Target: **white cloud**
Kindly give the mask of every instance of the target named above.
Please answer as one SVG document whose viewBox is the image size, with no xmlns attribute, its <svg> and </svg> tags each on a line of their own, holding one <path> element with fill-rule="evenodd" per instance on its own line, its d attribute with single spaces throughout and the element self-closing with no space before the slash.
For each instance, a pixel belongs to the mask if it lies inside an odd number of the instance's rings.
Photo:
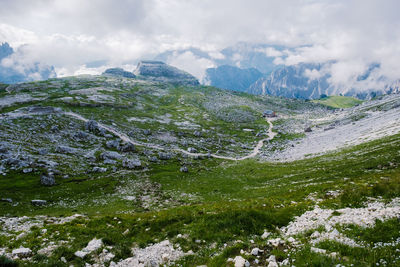
<svg viewBox="0 0 400 267">
<path fill-rule="evenodd" d="M 225 47 L 239 42 L 262 43 L 288 46 L 292 49 L 281 51 L 271 48 L 265 50 L 266 54 L 275 58 L 275 64 L 293 65 L 302 62 L 318 63 L 330 61 L 337 63 L 331 65 L 332 82 L 339 83 L 351 82 L 373 62 L 380 63 L 380 69 L 376 70 L 376 75 L 384 75 L 390 79 L 398 79 L 400 75 L 400 20 L 398 13 L 400 2 L 396 0 L 306 0 L 292 1 L 256 0 L 252 1 L 238 0 L 123 0 L 119 1 L 103 0 L 69 0 L 3 0 L 0 12 L 0 41 L 8 41 L 14 47 L 29 44 L 24 50 L 28 61 L 37 60 L 55 66 L 60 75 L 96 71 L 95 69 L 82 67 L 88 62 L 103 60 L 110 66 L 121 66 L 125 64 L 133 64 L 141 59 L 150 58 L 162 51 L 195 47 L 207 52 L 211 59 L 200 58 L 190 53 L 185 53 L 169 60 L 169 61 L 201 78 L 206 67 L 214 65 L 213 61 L 224 57 L 219 51 Z M 239 67 L 242 59 L 240 54 L 236 59 L 236 63 Z M 318 73 L 308 73 L 315 78 Z"/>
<path fill-rule="evenodd" d="M 204 73 L 207 68 L 215 67 L 214 63 L 210 60 L 203 58 L 196 57 L 192 52 L 188 51 L 184 53 L 177 55 L 175 54 L 169 57 L 168 62 L 171 65 L 184 70 L 188 72 L 193 75 L 201 81 L 203 78 L 205 73 Z"/>
</svg>

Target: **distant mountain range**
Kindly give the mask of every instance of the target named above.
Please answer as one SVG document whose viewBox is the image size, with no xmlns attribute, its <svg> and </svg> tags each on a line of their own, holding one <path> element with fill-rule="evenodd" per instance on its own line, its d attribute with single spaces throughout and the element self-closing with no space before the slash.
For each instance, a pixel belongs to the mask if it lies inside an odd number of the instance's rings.
<svg viewBox="0 0 400 267">
<path fill-rule="evenodd" d="M 254 83 L 264 75 L 258 70 L 254 68 L 243 69 L 233 66 L 225 65 L 215 68 L 208 68 L 206 71 L 206 75 L 203 81 L 204 84 L 209 85 L 215 86 L 220 88 L 227 89 L 244 92 Z"/>
<path fill-rule="evenodd" d="M 49 66 L 39 62 L 25 62 L 23 56 L 18 56 L 18 51 L 14 51 L 14 50 L 7 42 L 0 45 L 0 82 L 11 84 L 30 81 L 40 80 L 44 80 L 56 77 L 56 73 L 53 66 Z"/>
</svg>

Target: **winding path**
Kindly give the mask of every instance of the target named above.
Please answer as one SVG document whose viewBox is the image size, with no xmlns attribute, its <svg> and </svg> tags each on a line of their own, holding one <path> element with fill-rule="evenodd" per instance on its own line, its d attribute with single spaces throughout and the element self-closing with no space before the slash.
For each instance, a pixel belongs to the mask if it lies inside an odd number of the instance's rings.
<svg viewBox="0 0 400 267">
<path fill-rule="evenodd" d="M 275 137 L 276 133 L 272 131 L 273 127 L 272 118 L 268 118 L 266 119 L 270 126 L 268 130 L 268 137 L 263 139 L 258 142 L 251 153 L 245 156 L 241 157 L 233 157 L 223 156 L 215 154 L 205 153 L 192 153 L 187 151 L 180 148 L 174 148 L 170 149 L 170 150 L 188 155 L 194 157 L 210 157 L 215 158 L 235 161 L 239 161 L 247 159 L 252 158 L 258 155 L 265 142 L 271 140 Z M 145 147 L 163 151 L 168 150 L 158 145 L 143 143 L 139 142 L 132 139 L 127 135 L 111 127 L 96 121 L 99 127 L 104 129 L 109 132 L 117 136 L 122 140 L 133 145 Z M 8 114 L 4 117 L 5 113 L 0 119 L 9 118 L 13 118 L 22 117 L 28 115 L 41 115 L 41 113 L 30 112 L 32 113 L 28 113 Z M 62 114 L 76 119 L 85 122 L 90 120 L 76 113 L 72 112 L 61 112 L 58 114 Z"/>
<path fill-rule="evenodd" d="M 266 119 L 270 126 L 268 132 L 268 138 L 263 139 L 259 141 L 251 153 L 243 157 L 239 157 L 239 158 L 223 156 L 215 154 L 203 153 L 192 153 L 182 149 L 176 148 L 171 150 L 182 153 L 190 156 L 197 157 L 211 157 L 221 159 L 231 160 L 235 161 L 239 161 L 247 159 L 252 158 L 258 155 L 260 151 L 263 146 L 265 141 L 271 140 L 275 137 L 276 133 L 272 131 L 273 127 L 272 118 L 268 118 Z M 161 150 L 166 150 L 163 147 L 155 145 L 143 143 L 138 142 L 131 139 L 130 137 L 123 133 L 119 132 L 113 128 L 103 124 L 97 121 L 98 126 L 112 133 L 117 136 L 124 141 L 138 146 L 142 146 L 154 149 Z M 76 113 L 70 112 L 64 112 L 63 114 L 85 122 L 89 120 Z"/>
</svg>

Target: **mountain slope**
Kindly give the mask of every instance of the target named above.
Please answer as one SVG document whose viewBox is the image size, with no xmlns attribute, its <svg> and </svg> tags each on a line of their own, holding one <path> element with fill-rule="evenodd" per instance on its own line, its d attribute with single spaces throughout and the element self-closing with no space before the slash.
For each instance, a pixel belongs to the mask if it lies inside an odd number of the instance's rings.
<svg viewBox="0 0 400 267">
<path fill-rule="evenodd" d="M 360 99 L 370 99 L 378 95 L 394 93 L 399 92 L 399 82 L 390 80 L 385 77 L 376 77 L 372 74 L 373 70 L 377 68 L 375 64 L 371 64 L 370 68 L 362 75 L 358 76 L 355 80 L 342 84 L 336 84 L 332 82 L 330 72 L 325 69 L 331 67 L 332 62 L 318 64 L 306 63 L 281 67 L 273 72 L 267 77 L 262 77 L 249 87 L 246 91 L 253 94 L 265 94 L 290 98 L 317 99 L 322 95 L 341 95 L 359 98 Z"/>
<path fill-rule="evenodd" d="M 142 265 L 223 266 L 248 261 L 255 265 L 294 265 L 299 266 L 374 265 L 381 259 L 396 267 L 399 234 L 400 160 L 400 124 L 398 119 L 400 96 L 395 94 L 376 98 L 351 109 L 334 110 L 310 101 L 253 95 L 214 88 L 155 81 L 143 75 L 132 78 L 110 75 L 92 76 L 81 76 L 12 85 L 0 92 L 0 171 L 3 175 L 0 185 L 0 256 L 0 263 L 34 266 L 62 265 L 87 266 L 138 266 Z M 261 116 L 266 109 L 275 110 L 278 116 L 271 125 Z M 254 158 L 234 160 L 254 153 L 261 140 L 265 140 Z M 319 151 L 318 140 L 327 140 Z M 327 144 L 338 145 L 333 149 L 326 149 Z M 286 161 L 286 155 L 293 155 L 292 161 Z M 267 139 L 272 130 L 275 134 L 273 139 Z"/>
<path fill-rule="evenodd" d="M 242 69 L 232 66 L 227 65 L 223 65 L 216 68 L 208 68 L 206 71 L 206 75 L 203 82 L 204 84 L 214 86 L 225 89 L 244 92 L 248 87 L 259 79 L 263 74 L 255 68 L 246 69 Z"/>
</svg>

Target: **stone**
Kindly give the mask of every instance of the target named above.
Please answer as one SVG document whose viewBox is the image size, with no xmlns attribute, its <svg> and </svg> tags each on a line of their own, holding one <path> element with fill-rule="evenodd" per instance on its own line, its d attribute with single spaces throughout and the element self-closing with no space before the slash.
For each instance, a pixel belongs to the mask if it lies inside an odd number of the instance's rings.
<svg viewBox="0 0 400 267">
<path fill-rule="evenodd" d="M 47 186 L 51 186 L 55 185 L 55 181 L 54 174 L 50 172 L 46 175 L 47 174 L 42 174 L 40 179 L 40 183 L 43 185 Z"/>
<path fill-rule="evenodd" d="M 86 130 L 94 133 L 95 134 L 100 134 L 104 135 L 105 133 L 104 129 L 100 127 L 98 123 L 94 120 L 88 120 L 85 124 L 85 128 Z"/>
<path fill-rule="evenodd" d="M 12 203 L 13 202 L 11 198 L 1 198 L 0 200 L 1 202 L 5 202 Z"/>
<path fill-rule="evenodd" d="M 201 137 L 202 133 L 199 131 L 195 131 L 194 134 L 194 136 L 199 137 Z"/>
<path fill-rule="evenodd" d="M 153 156 L 152 155 L 149 159 L 150 162 L 157 162 L 158 161 L 157 157 Z"/>
<path fill-rule="evenodd" d="M 92 172 L 103 173 L 107 171 L 107 168 L 103 167 L 99 167 L 97 166 L 93 168 L 92 171 Z"/>
<path fill-rule="evenodd" d="M 197 153 L 197 150 L 195 148 L 189 147 L 188 150 L 189 153 Z"/>
<path fill-rule="evenodd" d="M 118 149 L 119 151 L 124 152 L 135 152 L 136 150 L 136 148 L 134 144 L 130 143 L 124 143 L 126 144 L 122 144 Z"/>
<path fill-rule="evenodd" d="M 57 125 L 53 125 L 50 130 L 55 133 L 59 132 L 59 129 Z"/>
<path fill-rule="evenodd" d="M 89 135 L 89 134 L 83 131 L 79 131 L 73 135 L 73 138 L 76 139 L 81 140 L 86 139 Z"/>
<path fill-rule="evenodd" d="M 30 173 L 34 170 L 31 168 L 26 168 L 22 170 L 24 174 L 25 173 Z"/>
<path fill-rule="evenodd" d="M 39 149 L 38 152 L 39 155 L 47 155 L 49 153 L 47 149 L 43 148 L 41 149 Z"/>
<path fill-rule="evenodd" d="M 77 251 L 73 254 L 78 257 L 83 258 L 88 254 L 89 254 L 92 252 L 97 250 L 103 246 L 103 243 L 101 239 L 97 239 L 95 238 L 91 240 L 86 247 L 79 251 Z"/>
<path fill-rule="evenodd" d="M 31 204 L 35 206 L 43 206 L 47 204 L 47 201 L 45 200 L 40 200 L 36 199 L 38 200 L 31 200 Z"/>
<path fill-rule="evenodd" d="M 101 158 L 105 160 L 108 159 L 115 159 L 117 160 L 122 159 L 123 156 L 117 152 L 113 151 L 105 151 L 107 152 L 103 152 L 100 156 Z"/>
<path fill-rule="evenodd" d="M 182 166 L 180 169 L 180 173 L 181 172 L 187 173 L 189 171 L 187 167 L 186 166 Z"/>
<path fill-rule="evenodd" d="M 118 163 L 114 160 L 109 159 L 105 159 L 103 162 L 104 164 L 113 165 L 117 164 Z"/>
<path fill-rule="evenodd" d="M 60 146 L 57 146 L 55 151 L 58 153 L 67 154 L 72 154 L 76 153 L 76 149 L 74 148 L 72 148 L 68 146 L 58 145 Z"/>
<path fill-rule="evenodd" d="M 158 154 L 160 159 L 163 160 L 168 160 L 172 158 L 172 157 L 171 153 L 162 152 L 158 152 L 160 153 Z"/>
<path fill-rule="evenodd" d="M 259 253 L 263 253 L 263 250 L 261 250 L 258 248 L 253 248 L 251 252 L 251 253 L 253 256 L 257 256 Z"/>
<path fill-rule="evenodd" d="M 236 256 L 233 261 L 234 261 L 234 266 L 237 267 L 244 267 L 246 262 L 246 261 L 243 257 L 239 256 Z"/>
<path fill-rule="evenodd" d="M 123 167 L 131 169 L 137 168 L 142 166 L 141 161 L 137 159 L 125 159 L 122 164 L 123 166 Z"/>
<path fill-rule="evenodd" d="M 305 132 L 312 132 L 312 131 L 311 127 L 307 127 L 304 131 Z"/>
<path fill-rule="evenodd" d="M 143 132 L 143 134 L 147 135 L 151 135 L 152 133 L 150 129 L 144 129 Z"/>
<path fill-rule="evenodd" d="M 110 149 L 118 149 L 120 145 L 120 140 L 118 139 L 114 139 L 116 140 L 111 140 L 106 142 L 106 147 Z"/>
<path fill-rule="evenodd" d="M 271 233 L 270 233 L 266 231 L 261 235 L 262 240 L 263 239 L 267 239 L 269 237 Z"/>
<path fill-rule="evenodd" d="M 15 256 L 19 257 L 20 258 L 25 258 L 31 256 L 32 252 L 32 250 L 28 248 L 21 247 L 21 248 L 16 249 L 12 250 L 12 255 Z"/>
</svg>

